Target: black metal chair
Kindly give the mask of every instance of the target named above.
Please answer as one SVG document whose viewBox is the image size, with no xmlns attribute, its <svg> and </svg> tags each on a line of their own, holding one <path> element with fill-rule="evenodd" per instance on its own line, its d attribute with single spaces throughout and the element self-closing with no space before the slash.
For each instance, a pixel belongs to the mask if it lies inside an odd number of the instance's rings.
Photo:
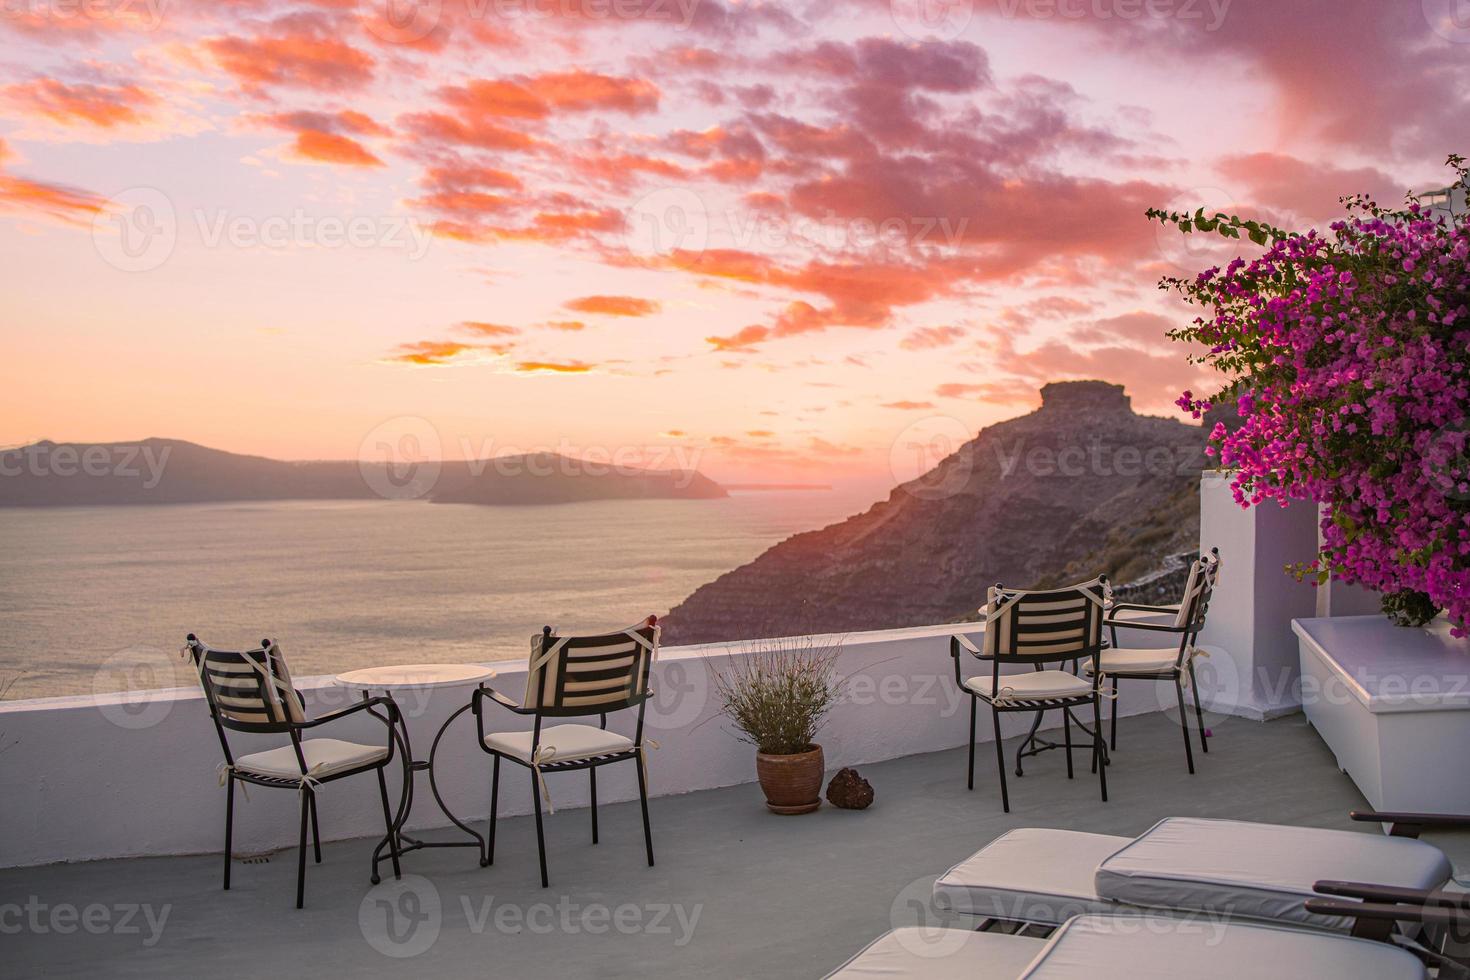
<svg viewBox="0 0 1470 980">
<path fill-rule="evenodd" d="M 645 705 L 651 695 L 649 687 L 651 665 L 657 654 L 659 632 L 656 617 L 651 616 L 640 625 L 618 632 L 594 636 L 558 637 L 549 625 L 533 639 L 525 696 L 520 703 L 483 685 L 475 690 L 472 702 L 482 748 L 494 758 L 488 831 L 488 856 L 493 865 L 501 760 L 508 760 L 531 770 L 542 887 L 549 886 L 543 825 L 542 798 L 546 793 L 544 774 L 585 769 L 589 771 L 593 844 L 598 842 L 597 803 L 597 768 L 628 760 L 636 763 L 648 866 L 654 865 L 648 810 L 643 730 Z M 487 699 L 516 714 L 534 718 L 532 731 L 486 732 L 483 707 Z M 636 732 L 632 738 L 606 729 L 608 713 L 637 708 Z M 599 727 L 572 723 L 542 727 L 545 719 L 588 717 L 599 715 Z"/>
<path fill-rule="evenodd" d="M 1071 726 L 1071 709 L 1091 705 L 1093 712 L 1093 770 L 1099 774 L 1102 800 L 1107 801 L 1105 753 L 1101 732 L 1099 675 L 1094 673 L 1090 681 L 1074 672 L 1078 661 L 1088 661 L 1095 669 L 1103 645 L 1102 627 L 1107 591 L 1107 578 L 1102 577 L 1064 589 L 1041 591 L 1008 590 L 999 584 L 989 590 L 984 613 L 985 632 L 982 651 L 961 633 L 951 636 L 950 652 L 954 662 L 956 684 L 971 698 L 968 785 L 973 790 L 976 718 L 978 704 L 983 701 L 991 708 L 1004 811 L 1010 812 L 1000 715 L 1009 712 L 1038 712 L 1062 709 L 1068 779 L 1073 778 Z M 960 658 L 962 651 L 991 665 L 989 676 L 963 677 Z M 1010 664 L 1026 665 L 1033 670 L 1001 675 L 1001 667 Z M 1074 670 L 1046 669 L 1046 665 L 1072 662 Z"/>
<path fill-rule="evenodd" d="M 234 790 L 236 782 L 299 791 L 301 821 L 299 842 L 296 908 L 303 908 L 308 817 L 316 863 L 322 862 L 316 803 L 317 786 L 376 769 L 396 878 L 400 875 L 397 839 L 383 770 L 394 760 L 399 711 L 391 697 L 373 697 L 307 720 L 302 699 L 293 686 L 286 660 L 274 640 L 262 640 L 260 648 L 243 652 L 215 650 L 202 643 L 191 632 L 184 648 L 197 670 L 224 755 L 221 781 L 228 787 L 224 856 L 224 890 L 230 888 Z M 327 738 L 302 738 L 304 734 L 330 722 L 364 711 L 383 722 L 388 730 L 387 746 L 380 747 Z M 251 734 L 286 734 L 289 745 L 235 757 L 225 730 Z"/>
<path fill-rule="evenodd" d="M 1100 657 L 1101 674 L 1110 682 L 1110 694 L 1113 699 L 1110 722 L 1109 747 L 1116 751 L 1118 713 L 1117 696 L 1119 680 L 1170 681 L 1174 684 L 1189 773 L 1194 775 L 1195 767 L 1183 692 L 1183 678 L 1187 675 L 1192 693 L 1202 751 L 1208 753 L 1208 741 L 1194 664 L 1198 634 L 1204 628 L 1209 604 L 1218 578 L 1220 564 L 1218 548 L 1192 562 L 1180 604 L 1173 606 L 1154 606 L 1135 603 L 1115 603 L 1110 607 L 1105 623 L 1110 632 L 1111 646 Z M 1118 644 L 1117 629 L 1140 630 L 1178 635 L 1178 645 L 1162 648 L 1124 648 Z"/>
</svg>

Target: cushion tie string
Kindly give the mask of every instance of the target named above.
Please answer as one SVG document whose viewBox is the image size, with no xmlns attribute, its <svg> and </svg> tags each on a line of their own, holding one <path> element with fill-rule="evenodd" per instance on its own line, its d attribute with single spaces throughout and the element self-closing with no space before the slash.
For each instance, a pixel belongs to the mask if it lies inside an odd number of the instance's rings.
<svg viewBox="0 0 1470 980">
<path fill-rule="evenodd" d="M 218 785 L 223 788 L 236 769 L 234 765 L 226 763 L 220 763 L 216 768 L 218 779 Z M 241 790 L 247 802 L 249 801 L 248 782 L 241 780 Z"/>
<path fill-rule="evenodd" d="M 1188 652 L 1181 667 L 1192 667 L 1193 660 L 1207 658 L 1211 655 L 1209 651 L 1194 645 Z M 1189 688 L 1192 683 L 1193 670 L 1181 670 L 1181 683 L 1183 688 Z"/>
<path fill-rule="evenodd" d="M 661 745 L 657 740 L 650 738 L 645 738 L 640 746 L 638 746 L 639 764 L 641 769 L 645 785 L 646 787 L 648 780 L 647 757 L 646 752 L 649 747 L 655 750 L 661 749 Z"/>
<path fill-rule="evenodd" d="M 548 744 L 544 744 L 539 747 L 532 757 L 531 764 L 541 794 L 548 808 L 548 813 L 555 813 L 554 807 L 541 767 L 543 763 L 553 760 L 556 754 L 556 746 Z"/>
</svg>

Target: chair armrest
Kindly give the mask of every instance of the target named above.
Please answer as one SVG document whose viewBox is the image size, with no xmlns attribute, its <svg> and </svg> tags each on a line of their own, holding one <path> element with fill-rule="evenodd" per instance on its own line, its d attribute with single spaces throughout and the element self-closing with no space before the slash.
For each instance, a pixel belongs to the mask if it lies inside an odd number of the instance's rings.
<svg viewBox="0 0 1470 980">
<path fill-rule="evenodd" d="M 1177 614 L 1180 608 L 1176 606 L 1162 606 L 1123 602 L 1125 603 L 1115 603 L 1109 607 L 1109 612 L 1115 612 L 1121 610 L 1131 610 L 1164 614 Z"/>
<path fill-rule="evenodd" d="M 1179 627 L 1171 625 L 1154 624 L 1131 621 L 1118 621 L 1107 617 L 1103 622 L 1103 626 L 1116 629 L 1132 629 L 1179 634 L 1188 631 L 1188 627 Z"/>
<path fill-rule="evenodd" d="M 1392 922 L 1413 922 L 1445 926 L 1462 926 L 1470 924 L 1470 911 L 1456 906 L 1444 906 L 1430 905 L 1422 906 L 1322 898 L 1305 900 L 1305 910 L 1319 915 L 1348 917 L 1356 919 Z"/>
<path fill-rule="evenodd" d="M 1386 823 L 1391 825 L 1390 834 L 1396 836 L 1417 838 L 1423 830 L 1435 828 L 1444 829 L 1470 829 L 1470 816 L 1453 814 L 1439 814 L 1370 810 L 1366 811 L 1351 811 L 1349 815 L 1352 821 Z"/>
<path fill-rule="evenodd" d="M 1401 903 L 1456 908 L 1470 911 L 1470 893 L 1455 893 L 1432 889 L 1418 889 L 1369 883 L 1327 880 L 1314 883 L 1314 891 L 1324 895 L 1359 899 L 1375 903 Z"/>
<path fill-rule="evenodd" d="M 487 697 L 503 707 L 515 713 L 525 715 L 535 715 L 535 709 L 524 707 L 506 696 L 485 685 L 479 685 L 472 694 L 472 710 L 478 716 L 481 712 L 481 702 Z"/>
<path fill-rule="evenodd" d="M 304 728 L 315 727 L 367 709 L 376 706 L 385 708 L 388 713 L 388 719 L 390 724 L 398 718 L 399 710 L 395 702 L 391 697 L 381 695 L 358 701 L 342 708 L 336 709 L 302 723 L 299 727 Z"/>
</svg>

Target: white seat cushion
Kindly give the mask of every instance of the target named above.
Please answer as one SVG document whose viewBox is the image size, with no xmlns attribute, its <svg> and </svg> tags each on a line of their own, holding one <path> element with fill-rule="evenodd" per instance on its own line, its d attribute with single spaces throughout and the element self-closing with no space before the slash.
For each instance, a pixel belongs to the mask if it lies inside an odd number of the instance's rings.
<svg viewBox="0 0 1470 980">
<path fill-rule="evenodd" d="M 1165 673 L 1172 670 L 1178 661 L 1179 653 L 1178 647 L 1157 649 L 1115 648 L 1102 651 L 1100 661 L 1104 673 Z M 1090 673 L 1092 669 L 1092 661 L 1085 661 L 1084 668 Z"/>
<path fill-rule="evenodd" d="M 1452 868 L 1442 852 L 1423 841 L 1366 833 L 1195 818 L 1167 818 L 1099 864 L 1095 877 L 1096 895 L 1112 901 L 1148 907 L 1209 912 L 1237 917 L 1304 923 L 1322 928 L 1346 929 L 1351 923 L 1342 917 L 1319 916 L 1306 911 L 1302 903 L 1315 895 L 1312 885 L 1318 880 L 1335 879 L 1423 889 L 1438 887 L 1449 878 Z"/>
<path fill-rule="evenodd" d="M 387 756 L 389 749 L 385 746 L 371 746 L 329 738 L 304 739 L 300 746 L 310 775 L 319 778 L 381 760 Z M 293 779 L 301 778 L 301 769 L 293 746 L 286 746 L 239 757 L 235 763 L 235 768 L 260 775 Z"/>
<path fill-rule="evenodd" d="M 1009 831 L 940 876 L 934 884 L 935 908 L 961 913 L 1016 921 L 1058 925 L 1084 912 L 1109 912 L 1116 906 L 1096 894 L 1094 879 L 1097 867 L 1115 852 L 1133 842 L 1131 838 L 1052 829 L 1022 828 Z"/>
<path fill-rule="evenodd" d="M 1258 980 L 1329 977 L 1339 980 L 1425 980 L 1425 966 L 1413 955 L 1389 944 L 1267 924 L 1153 917 L 1127 919 L 1092 915 L 1076 917 L 1059 929 L 1027 969 L 1018 976 L 1024 980 Z"/>
<path fill-rule="evenodd" d="M 1046 945 L 1046 940 L 1031 937 L 940 928 L 904 927 L 885 933 L 828 977 L 846 980 L 865 978 L 914 978 L 918 980 L 1015 980 Z"/>
<path fill-rule="evenodd" d="M 583 724 L 563 724 L 542 729 L 540 742 L 541 762 L 566 761 L 628 751 L 635 747 L 632 739 L 618 733 Z M 485 737 L 485 743 L 488 748 L 530 763 L 532 731 L 493 733 Z"/>
<path fill-rule="evenodd" d="M 1066 671 L 1058 670 L 1020 672 L 1002 675 L 999 682 L 1001 698 L 1018 699 L 1057 699 L 1090 695 L 1092 688 L 1091 682 Z M 979 675 L 966 679 L 965 686 L 987 700 L 991 700 L 993 678 L 987 675 Z"/>
</svg>

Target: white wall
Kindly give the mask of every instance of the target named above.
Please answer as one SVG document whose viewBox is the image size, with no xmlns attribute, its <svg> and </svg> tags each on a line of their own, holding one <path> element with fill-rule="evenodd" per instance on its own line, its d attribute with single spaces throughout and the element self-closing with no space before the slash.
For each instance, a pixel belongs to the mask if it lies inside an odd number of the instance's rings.
<svg viewBox="0 0 1470 980">
<path fill-rule="evenodd" d="M 1219 547 L 1222 562 L 1221 574 L 1199 642 L 1212 655 L 1196 668 L 1210 673 L 1211 708 L 1260 720 L 1300 710 L 1300 663 L 1291 620 L 1315 615 L 1317 592 L 1309 582 L 1297 582 L 1284 570 L 1288 564 L 1312 560 L 1317 552 L 1316 506 L 1300 501 L 1284 508 L 1270 502 L 1242 509 L 1232 498 L 1229 475 L 1208 471 L 1201 475 L 1201 548 Z"/>
<path fill-rule="evenodd" d="M 202 694 L 187 688 L 95 697 L 41 699 L 0 704 L 0 857 L 0 867 L 130 856 L 216 852 L 222 847 L 225 794 L 214 772 L 223 758 Z M 838 666 L 848 689 L 820 737 L 829 770 L 965 744 L 970 700 L 956 692 L 947 641 L 953 626 L 857 633 L 846 637 Z M 655 669 L 657 700 L 649 709 L 646 732 L 662 746 L 649 754 L 651 793 L 658 796 L 754 781 L 754 748 L 735 739 L 717 708 L 708 673 L 748 649 L 738 644 L 664 649 Z M 481 821 L 488 815 L 490 758 L 475 746 L 473 716 L 467 711 L 446 734 L 437 762 L 440 789 L 459 817 Z M 235 853 L 259 852 L 295 844 L 297 793 L 251 786 L 248 801 L 237 791 Z M 318 796 L 324 840 L 364 837 L 383 833 L 376 781 L 369 774 L 326 785 Z M 416 756 L 424 757 L 443 719 L 470 699 L 468 688 L 400 694 Z M 312 715 L 344 705 L 356 696 L 324 678 L 297 679 Z M 530 772 L 509 765 L 502 770 L 501 814 L 530 812 Z M 636 776 L 631 764 L 603 770 L 598 787 L 603 802 L 636 798 Z M 586 779 L 579 773 L 547 776 L 557 809 L 586 806 Z M 382 724 L 363 717 L 332 724 L 322 735 L 383 744 Z M 1123 715 L 1158 709 L 1165 701 L 1147 684 L 1124 684 Z M 445 826 L 421 774 L 410 829 Z M 518 699 L 524 688 L 524 664 L 502 664 L 494 686 Z M 489 705 L 490 717 L 503 731 L 528 727 L 518 717 Z M 977 751 L 977 771 L 993 784 L 993 756 Z M 1017 713 L 1006 719 L 1007 736 L 1025 729 L 1032 716 Z M 238 753 L 255 750 L 249 736 L 234 736 Z M 631 733 L 632 716 L 610 720 L 610 726 Z M 991 723 L 982 709 L 978 737 L 987 739 Z M 282 741 L 255 737 L 262 749 Z M 962 757 L 952 777 L 964 779 Z M 396 804 L 397 772 L 389 783 Z"/>
</svg>

